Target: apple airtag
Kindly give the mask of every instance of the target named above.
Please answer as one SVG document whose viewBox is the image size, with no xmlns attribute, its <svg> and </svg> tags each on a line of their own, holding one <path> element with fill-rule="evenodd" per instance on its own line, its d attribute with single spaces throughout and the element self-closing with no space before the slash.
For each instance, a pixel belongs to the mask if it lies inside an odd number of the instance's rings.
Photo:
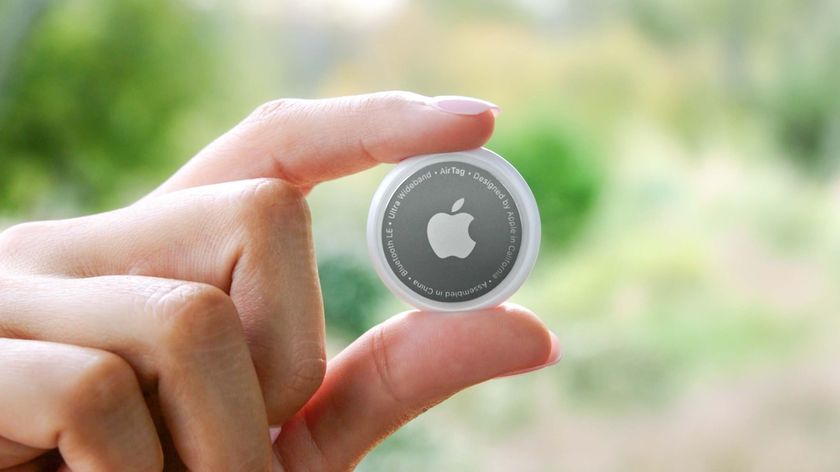
<svg viewBox="0 0 840 472">
<path fill-rule="evenodd" d="M 367 228 L 368 248 L 376 271 L 385 284 L 394 294 L 415 307 L 437 311 L 456 311 L 496 306 L 511 296 L 522 284 L 534 266 L 540 243 L 540 223 L 538 209 L 530 188 L 514 167 L 500 156 L 485 148 L 467 151 L 417 156 L 403 160 L 387 175 L 375 193 L 370 210 Z"/>
</svg>

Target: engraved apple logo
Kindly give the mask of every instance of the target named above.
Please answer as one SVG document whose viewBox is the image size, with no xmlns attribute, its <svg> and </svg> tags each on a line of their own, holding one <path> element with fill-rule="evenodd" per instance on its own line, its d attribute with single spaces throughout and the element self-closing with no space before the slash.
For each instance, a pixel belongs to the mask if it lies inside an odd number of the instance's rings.
<svg viewBox="0 0 840 472">
<path fill-rule="evenodd" d="M 469 226 L 474 219 L 473 215 L 463 212 L 455 214 L 464 204 L 464 198 L 459 198 L 451 207 L 450 214 L 441 212 L 432 216 L 427 225 L 427 235 L 430 246 L 438 257 L 442 259 L 453 256 L 463 259 L 469 256 L 477 243 L 469 236 Z"/>
</svg>

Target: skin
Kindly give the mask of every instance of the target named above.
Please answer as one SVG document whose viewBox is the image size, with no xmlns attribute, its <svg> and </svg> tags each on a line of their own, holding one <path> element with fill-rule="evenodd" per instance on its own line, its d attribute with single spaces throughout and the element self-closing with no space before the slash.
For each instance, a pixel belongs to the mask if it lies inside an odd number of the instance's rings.
<svg viewBox="0 0 840 472">
<path fill-rule="evenodd" d="M 494 127 L 493 112 L 458 116 L 427 105 L 428 98 L 400 91 L 324 100 L 278 100 L 261 106 L 242 122 L 202 150 L 156 190 L 133 205 L 110 212 L 66 220 L 24 223 L 0 233 L 0 444 L 0 471 L 66 470 L 93 471 L 201 470 L 206 471 L 311 470 L 348 471 L 376 444 L 413 417 L 464 388 L 492 378 L 546 366 L 558 358 L 557 338 L 529 310 L 509 303 L 493 309 L 444 315 L 419 311 L 404 312 L 371 329 L 328 363 L 324 351 L 324 321 L 306 195 L 315 184 L 413 155 L 475 148 L 487 141 Z M 269 440 L 269 425 L 283 425 L 275 441 Z"/>
</svg>

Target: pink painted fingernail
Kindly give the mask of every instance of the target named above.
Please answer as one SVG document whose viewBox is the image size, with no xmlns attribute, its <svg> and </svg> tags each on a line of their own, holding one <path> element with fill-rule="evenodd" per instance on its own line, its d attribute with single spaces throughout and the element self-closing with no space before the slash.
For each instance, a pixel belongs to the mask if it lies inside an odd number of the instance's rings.
<svg viewBox="0 0 840 472">
<path fill-rule="evenodd" d="M 550 353 L 546 361 L 539 365 L 501 375 L 497 377 L 508 377 L 535 371 L 557 364 L 560 361 L 561 357 L 559 341 L 557 337 L 553 332 L 549 332 L 551 341 L 551 348 Z"/>
<path fill-rule="evenodd" d="M 470 97 L 460 96 L 439 96 L 430 98 L 429 104 L 438 109 L 445 112 L 462 115 L 477 115 L 485 112 L 489 110 L 493 112 L 494 116 L 498 116 L 500 109 L 497 105 L 485 100 Z"/>
<path fill-rule="evenodd" d="M 279 435 L 280 435 L 282 429 L 279 425 L 275 427 L 271 427 L 269 431 L 270 435 L 270 439 L 271 443 L 274 443 Z"/>
</svg>

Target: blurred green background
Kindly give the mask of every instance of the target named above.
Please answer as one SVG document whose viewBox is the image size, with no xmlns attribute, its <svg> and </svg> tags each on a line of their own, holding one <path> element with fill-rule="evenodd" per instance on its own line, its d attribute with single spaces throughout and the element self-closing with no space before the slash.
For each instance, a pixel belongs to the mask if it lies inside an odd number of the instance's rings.
<svg viewBox="0 0 840 472">
<path fill-rule="evenodd" d="M 840 3 L 835 0 L 597 0 L 578 2 L 563 0 L 307 0 L 224 2 L 213 0 L 0 0 L 0 228 L 25 219 L 63 217 L 125 205 L 155 186 L 195 152 L 263 102 L 278 97 L 323 97 L 402 88 L 430 95 L 461 94 L 490 99 L 503 107 L 490 147 L 513 161 L 533 187 L 543 216 L 544 245 L 536 271 L 514 300 L 535 309 L 562 339 L 565 359 L 556 367 L 523 377 L 501 379 L 470 389 L 419 418 L 375 450 L 358 468 L 363 471 L 466 470 L 505 471 L 840 470 L 840 330 L 840 27 Z M 363 227 L 370 198 L 386 167 L 317 187 L 311 199 L 332 354 L 373 324 L 405 308 L 383 289 L 366 259 Z"/>
</svg>

